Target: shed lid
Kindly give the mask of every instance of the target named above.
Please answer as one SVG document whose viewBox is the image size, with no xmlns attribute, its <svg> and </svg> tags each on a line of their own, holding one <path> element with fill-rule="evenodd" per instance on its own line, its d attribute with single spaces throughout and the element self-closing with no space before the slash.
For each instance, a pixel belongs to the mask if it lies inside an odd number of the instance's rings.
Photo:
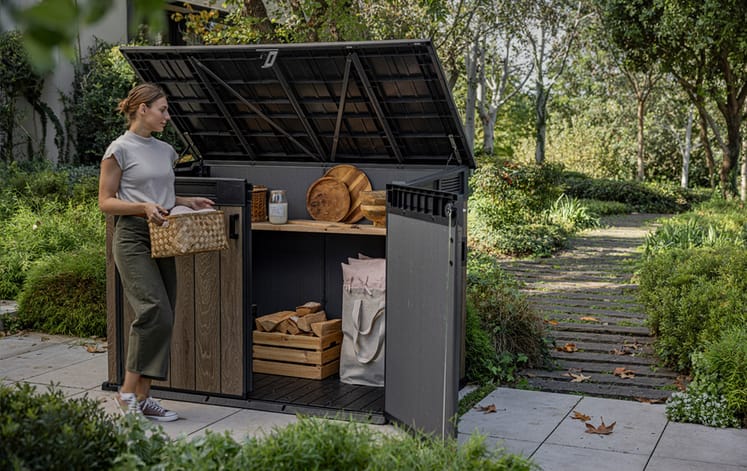
<svg viewBox="0 0 747 471">
<path fill-rule="evenodd" d="M 381 163 L 385 164 L 466 165 L 474 169 L 473 157 L 467 145 L 461 123 L 434 48 L 429 40 L 415 41 L 394 41 L 227 46 L 121 47 L 122 52 L 143 80 L 160 84 L 168 95 L 170 112 L 174 125 L 206 161 L 281 162 Z"/>
</svg>

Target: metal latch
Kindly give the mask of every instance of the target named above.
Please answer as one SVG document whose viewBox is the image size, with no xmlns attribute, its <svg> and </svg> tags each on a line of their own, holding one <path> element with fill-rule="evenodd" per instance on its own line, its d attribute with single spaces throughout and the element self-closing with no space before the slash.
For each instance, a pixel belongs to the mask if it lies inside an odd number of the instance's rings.
<svg viewBox="0 0 747 471">
<path fill-rule="evenodd" d="M 271 68 L 274 64 L 278 53 L 278 49 L 271 49 L 269 50 L 260 50 L 260 52 L 266 52 L 264 63 L 261 67 L 262 69 Z"/>
</svg>

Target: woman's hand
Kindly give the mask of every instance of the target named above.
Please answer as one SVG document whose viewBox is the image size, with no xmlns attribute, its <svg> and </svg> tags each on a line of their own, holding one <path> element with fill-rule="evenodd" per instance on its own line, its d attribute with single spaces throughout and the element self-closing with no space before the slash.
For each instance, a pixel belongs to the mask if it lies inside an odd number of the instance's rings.
<svg viewBox="0 0 747 471">
<path fill-rule="evenodd" d="M 157 204 L 153 203 L 143 203 L 144 210 L 146 219 L 151 222 L 158 225 L 162 225 L 165 220 L 165 216 L 168 215 L 168 211 L 161 206 Z"/>
</svg>

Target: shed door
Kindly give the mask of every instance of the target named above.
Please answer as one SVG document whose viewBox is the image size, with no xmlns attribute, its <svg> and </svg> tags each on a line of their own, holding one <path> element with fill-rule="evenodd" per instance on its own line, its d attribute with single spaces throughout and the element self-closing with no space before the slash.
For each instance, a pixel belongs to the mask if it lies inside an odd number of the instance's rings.
<svg viewBox="0 0 747 471">
<path fill-rule="evenodd" d="M 457 258 L 456 195 L 444 192 L 388 185 L 386 334 L 385 361 L 385 411 L 388 416 L 410 427 L 444 437 L 455 435 L 454 419 L 457 409 L 459 362 L 459 318 L 457 287 Z"/>
</svg>

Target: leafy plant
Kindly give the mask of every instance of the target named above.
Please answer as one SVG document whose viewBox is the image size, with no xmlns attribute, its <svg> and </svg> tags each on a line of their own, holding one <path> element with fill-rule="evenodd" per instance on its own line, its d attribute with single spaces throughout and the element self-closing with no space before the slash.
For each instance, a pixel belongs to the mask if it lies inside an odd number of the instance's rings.
<svg viewBox="0 0 747 471">
<path fill-rule="evenodd" d="M 103 214 L 99 211 L 96 200 L 88 200 L 84 202 L 60 201 L 49 199 L 33 200 L 33 205 L 28 201 L 19 198 L 14 212 L 7 220 L 0 220 L 0 298 L 15 299 L 33 262 L 47 255 L 61 252 L 77 250 L 89 244 L 102 244 L 105 239 L 105 228 Z"/>
<path fill-rule="evenodd" d="M 723 331 L 731 326 L 744 325 L 747 321 L 747 315 L 743 307 L 747 301 L 747 280 L 744 275 L 747 271 L 747 250 L 728 246 L 717 249 L 711 248 L 673 249 L 654 254 L 644 260 L 637 274 L 639 285 L 639 299 L 646 309 L 647 323 L 657 338 L 655 346 L 657 353 L 665 363 L 683 371 L 689 370 L 691 353 L 697 351 L 703 343 L 718 339 Z"/>
<path fill-rule="evenodd" d="M 0 385 L 0 461 L 5 469 L 33 469 L 56 470 L 79 469 L 109 469 L 120 450 L 120 432 L 116 422 L 101 409 L 96 401 L 88 398 L 66 399 L 61 390 L 52 387 L 42 394 L 26 383 L 19 383 L 12 387 Z"/>
<path fill-rule="evenodd" d="M 599 224 L 599 220 L 589 212 L 589 210 L 578 200 L 563 193 L 545 212 L 545 217 L 549 223 L 559 226 L 567 232 L 571 233 L 580 230 L 597 227 Z"/>
<path fill-rule="evenodd" d="M 703 347 L 703 351 L 693 354 L 693 368 L 694 382 L 708 386 L 715 385 L 719 393 L 724 397 L 728 409 L 732 414 L 742 418 L 747 418 L 747 327 L 740 325 L 731 327 L 725 330 L 719 339 L 708 343 Z"/>
<path fill-rule="evenodd" d="M 489 373 L 498 372 L 493 378 L 497 381 L 514 381 L 517 370 L 525 366 L 536 366 L 544 363 L 548 357 L 547 347 L 544 341 L 544 330 L 542 321 L 532 309 L 524 296 L 518 291 L 516 282 L 502 271 L 496 260 L 489 255 L 472 252 L 468 258 L 467 293 L 468 303 L 477 315 L 481 328 L 487 336 L 495 354 L 480 363 L 467 365 L 475 368 L 473 372 L 483 378 Z M 486 351 L 484 344 L 485 338 L 474 334 L 472 341 L 473 354 L 481 354 Z M 472 323 L 471 328 L 477 328 Z"/>
<path fill-rule="evenodd" d="M 597 218 L 604 216 L 622 214 L 627 214 L 632 212 L 633 208 L 625 203 L 614 201 L 605 201 L 590 199 L 579 199 L 579 205 L 580 204 L 587 208 L 588 213 Z"/>
<path fill-rule="evenodd" d="M 46 257 L 36 262 L 29 271 L 18 298 L 18 318 L 22 325 L 26 328 L 54 334 L 71 335 L 81 337 L 106 336 L 106 261 L 103 246 L 90 245 L 74 252 L 61 252 Z"/>
</svg>

